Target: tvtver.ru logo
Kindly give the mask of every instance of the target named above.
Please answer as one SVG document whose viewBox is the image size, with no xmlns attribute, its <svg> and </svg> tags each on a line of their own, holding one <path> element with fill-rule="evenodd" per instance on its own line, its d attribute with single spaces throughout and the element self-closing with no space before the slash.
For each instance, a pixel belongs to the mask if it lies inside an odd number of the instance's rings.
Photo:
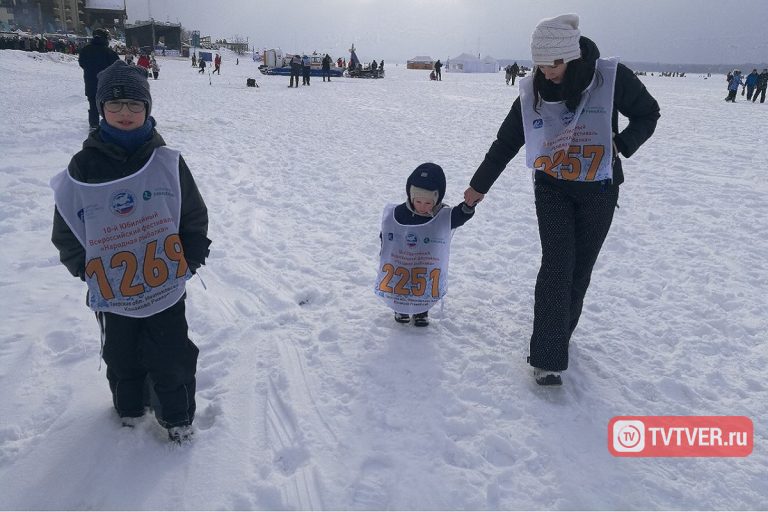
<svg viewBox="0 0 768 512">
<path fill-rule="evenodd" d="M 639 420 L 618 420 L 613 424 L 612 433 L 612 443 L 613 449 L 617 452 L 640 452 L 644 450 L 645 446 L 645 426 L 643 422 Z"/>
<path fill-rule="evenodd" d="M 612 418 L 608 426 L 608 447 L 612 455 L 619 457 L 746 457 L 751 453 L 754 445 L 754 426 L 750 418 L 743 416 L 623 416 Z"/>
</svg>

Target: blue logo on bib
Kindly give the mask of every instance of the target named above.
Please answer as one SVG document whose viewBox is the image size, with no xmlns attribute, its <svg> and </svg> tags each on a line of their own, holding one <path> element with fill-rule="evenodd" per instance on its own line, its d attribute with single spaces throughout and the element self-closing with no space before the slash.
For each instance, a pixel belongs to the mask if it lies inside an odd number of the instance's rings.
<svg viewBox="0 0 768 512">
<path fill-rule="evenodd" d="M 113 212 L 114 213 L 119 216 L 126 216 L 131 214 L 135 208 L 135 198 L 132 192 L 128 190 L 123 190 L 113 193 L 110 199 L 110 207 Z"/>
</svg>

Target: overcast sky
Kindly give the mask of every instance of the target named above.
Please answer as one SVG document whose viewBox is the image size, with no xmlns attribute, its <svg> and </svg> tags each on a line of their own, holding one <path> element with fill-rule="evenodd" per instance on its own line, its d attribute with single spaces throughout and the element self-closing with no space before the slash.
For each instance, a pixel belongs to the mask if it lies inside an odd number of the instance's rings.
<svg viewBox="0 0 768 512">
<path fill-rule="evenodd" d="M 569 12 L 580 14 L 582 34 L 595 40 L 604 56 L 618 56 L 626 61 L 705 64 L 768 62 L 768 3 L 764 0 L 574 0 L 157 0 L 125 0 L 129 22 L 147 19 L 180 23 L 187 29 L 196 30 L 215 39 L 242 37 L 258 48 L 280 47 L 287 52 L 326 52 L 343 57 L 353 42 L 362 60 L 381 59 L 400 62 L 419 54 L 444 59 L 463 52 L 524 60 L 530 58 L 529 36 L 539 19 Z"/>
</svg>

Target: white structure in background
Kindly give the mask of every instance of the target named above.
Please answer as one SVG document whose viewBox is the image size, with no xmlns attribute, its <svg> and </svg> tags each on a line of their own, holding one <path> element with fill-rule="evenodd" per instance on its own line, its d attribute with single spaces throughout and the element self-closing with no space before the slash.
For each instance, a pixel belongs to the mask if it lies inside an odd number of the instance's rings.
<svg viewBox="0 0 768 512">
<path fill-rule="evenodd" d="M 474 56 L 463 52 L 459 56 L 450 58 L 445 64 L 445 71 L 450 72 L 477 73 L 496 73 L 499 69 L 498 62 L 492 56 L 486 56 L 481 59 L 479 56 Z"/>
</svg>

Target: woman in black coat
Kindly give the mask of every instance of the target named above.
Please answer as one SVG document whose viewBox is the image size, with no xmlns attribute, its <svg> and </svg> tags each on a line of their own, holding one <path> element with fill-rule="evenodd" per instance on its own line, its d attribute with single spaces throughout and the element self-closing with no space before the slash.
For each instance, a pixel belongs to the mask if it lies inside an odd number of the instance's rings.
<svg viewBox="0 0 768 512">
<path fill-rule="evenodd" d="M 631 70 L 614 59 L 601 59 L 597 46 L 578 31 L 578 16 L 571 14 L 541 21 L 533 33 L 531 45 L 535 68 L 533 76 L 520 81 L 521 94 L 514 102 L 494 141 L 465 192 L 465 202 L 472 207 L 482 199 L 513 157 L 525 144 L 527 163 L 534 171 L 536 209 L 542 250 L 542 260 L 536 283 L 533 330 L 528 361 L 533 368 L 536 381 L 542 385 L 558 385 L 562 383 L 560 372 L 568 368 L 568 344 L 579 319 L 594 264 L 609 230 L 618 199 L 620 185 L 624 179 L 620 156 L 629 157 L 653 134 L 659 115 L 659 105 Z M 619 132 L 618 113 L 630 119 L 628 125 Z"/>
</svg>

